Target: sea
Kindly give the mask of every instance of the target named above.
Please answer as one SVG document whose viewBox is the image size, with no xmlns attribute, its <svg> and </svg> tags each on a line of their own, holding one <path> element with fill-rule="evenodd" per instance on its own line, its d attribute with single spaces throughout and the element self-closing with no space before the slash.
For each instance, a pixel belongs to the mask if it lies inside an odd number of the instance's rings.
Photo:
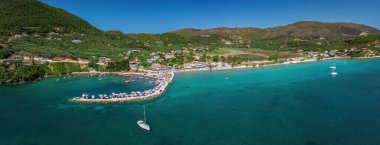
<svg viewBox="0 0 380 145">
<path fill-rule="evenodd" d="M 145 102 L 122 104 L 83 104 L 70 102 L 71 97 L 79 97 L 82 93 L 95 94 L 102 93 L 106 94 L 148 89 L 155 86 L 147 85 L 147 80 L 141 79 L 131 83 L 125 83 L 123 76 L 107 76 L 101 79 L 97 76 L 91 77 L 79 77 L 71 76 L 47 78 L 36 82 L 16 85 L 0 85 L 0 145 L 380 145 L 380 59 L 342 59 L 334 60 L 256 68 L 186 73 L 177 73 L 172 83 L 164 94 L 159 98 Z M 152 130 L 146 131 L 142 129 L 136 124 L 137 120 L 143 119 L 143 108 L 144 104 L 146 108 L 146 120 Z M 336 64 L 338 76 L 330 76 L 330 66 Z"/>
</svg>

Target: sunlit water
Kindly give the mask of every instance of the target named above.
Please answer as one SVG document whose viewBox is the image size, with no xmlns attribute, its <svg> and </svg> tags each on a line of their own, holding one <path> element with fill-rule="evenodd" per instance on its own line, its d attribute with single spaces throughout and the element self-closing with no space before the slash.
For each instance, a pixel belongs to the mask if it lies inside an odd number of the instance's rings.
<svg viewBox="0 0 380 145">
<path fill-rule="evenodd" d="M 85 144 L 98 145 L 216 145 L 376 145 L 380 143 L 380 59 L 370 59 L 366 60 L 336 60 L 338 76 L 332 78 L 329 74 L 329 68 L 333 61 L 316 62 L 254 69 L 176 74 L 175 79 L 165 94 L 158 99 L 149 102 L 128 104 L 77 104 L 67 101 L 73 97 L 80 96 L 82 92 L 93 93 L 129 92 L 133 90 L 142 90 L 153 87 L 142 80 L 129 84 L 123 82 L 121 77 L 115 76 L 100 81 L 96 77 L 56 81 L 55 77 L 28 84 L 0 86 L 0 145 L 81 145 Z M 142 104 L 146 104 L 147 120 L 153 130 L 149 132 L 143 130 L 137 126 L 136 121 L 142 118 Z"/>
</svg>

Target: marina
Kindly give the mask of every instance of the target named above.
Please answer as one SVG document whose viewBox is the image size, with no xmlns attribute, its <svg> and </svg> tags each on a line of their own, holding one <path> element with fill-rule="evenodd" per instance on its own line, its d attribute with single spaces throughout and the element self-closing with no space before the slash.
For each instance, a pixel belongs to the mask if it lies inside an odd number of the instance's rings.
<svg viewBox="0 0 380 145">
<path fill-rule="evenodd" d="M 153 79 L 156 81 L 149 81 L 148 83 L 154 83 L 158 86 L 156 86 L 154 88 L 142 91 L 133 91 L 129 93 L 125 92 L 118 93 L 104 94 L 98 94 L 97 96 L 84 93 L 79 97 L 76 97 L 69 100 L 73 102 L 84 103 L 123 103 L 130 102 L 147 100 L 152 99 L 161 95 L 164 93 L 167 88 L 172 81 L 174 77 L 174 72 L 172 71 L 162 71 L 158 72 L 149 72 L 145 74 L 136 73 L 130 74 L 132 73 L 115 73 L 118 75 L 132 75 L 132 79 L 128 80 L 125 80 L 126 84 L 134 81 L 133 76 L 136 78 L 141 79 L 147 78 Z"/>
</svg>

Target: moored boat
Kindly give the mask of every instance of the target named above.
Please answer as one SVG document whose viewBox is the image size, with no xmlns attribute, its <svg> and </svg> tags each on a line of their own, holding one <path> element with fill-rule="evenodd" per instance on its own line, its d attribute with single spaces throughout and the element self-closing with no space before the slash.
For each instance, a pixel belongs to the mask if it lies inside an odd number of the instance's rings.
<svg viewBox="0 0 380 145">
<path fill-rule="evenodd" d="M 144 110 L 144 120 L 138 120 L 137 123 L 139 127 L 145 130 L 150 131 L 150 127 L 147 123 L 146 121 L 145 110 L 145 105 L 143 106 Z"/>
</svg>

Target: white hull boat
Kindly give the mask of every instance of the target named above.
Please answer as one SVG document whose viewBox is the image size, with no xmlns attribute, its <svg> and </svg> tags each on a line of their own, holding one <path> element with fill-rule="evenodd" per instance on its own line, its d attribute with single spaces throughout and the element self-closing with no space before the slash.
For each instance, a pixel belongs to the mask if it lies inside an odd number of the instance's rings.
<svg viewBox="0 0 380 145">
<path fill-rule="evenodd" d="M 339 73 L 336 72 L 331 72 L 330 75 L 335 76 Z"/>
<path fill-rule="evenodd" d="M 150 131 L 150 126 L 143 121 L 144 120 L 140 120 L 138 121 L 137 122 L 138 126 L 143 129 L 149 131 Z"/>
<path fill-rule="evenodd" d="M 144 120 L 139 120 L 137 121 L 137 125 L 141 128 L 145 130 L 150 131 L 150 127 L 147 123 L 146 120 L 145 109 L 145 105 L 143 106 L 144 110 Z"/>
</svg>

